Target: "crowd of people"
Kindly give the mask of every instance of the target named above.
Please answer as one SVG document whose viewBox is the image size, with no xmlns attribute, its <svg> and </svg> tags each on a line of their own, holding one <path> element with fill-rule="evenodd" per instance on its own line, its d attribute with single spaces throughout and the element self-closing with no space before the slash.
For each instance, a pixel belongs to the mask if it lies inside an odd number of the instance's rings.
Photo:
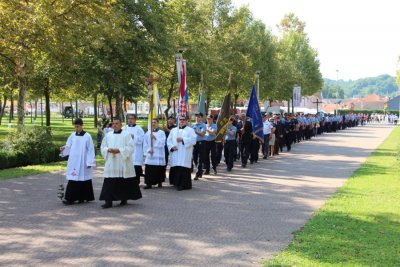
<svg viewBox="0 0 400 267">
<path fill-rule="evenodd" d="M 166 126 L 160 127 L 158 119 L 152 119 L 150 130 L 145 133 L 141 126 L 136 124 L 137 117 L 132 114 L 128 115 L 126 125 L 122 126 L 122 119 L 115 118 L 112 123 L 111 130 L 106 133 L 98 145 L 100 151 L 105 160 L 103 184 L 99 199 L 105 201 L 101 208 L 111 208 L 114 201 L 120 201 L 119 205 L 126 205 L 128 200 L 136 200 L 142 197 L 140 186 L 140 177 L 144 176 L 144 189 L 151 189 L 155 186 L 162 187 L 166 179 L 167 167 L 169 165 L 169 184 L 175 187 L 178 191 L 192 189 L 192 172 L 194 182 L 206 175 L 216 175 L 221 168 L 222 158 L 227 172 L 231 172 L 235 166 L 234 161 L 240 161 L 242 169 L 259 161 L 259 154 L 265 160 L 284 151 L 289 152 L 293 144 L 309 140 L 320 134 L 339 131 L 347 128 L 365 124 L 368 120 L 366 116 L 351 114 L 347 115 L 309 114 L 284 115 L 267 113 L 263 115 L 263 127 L 261 136 L 256 134 L 251 121 L 243 114 L 230 117 L 226 126 L 226 130 L 220 142 L 216 142 L 217 134 L 217 126 L 213 115 L 205 115 L 198 111 L 194 124 L 189 125 L 187 116 L 179 116 L 177 126 L 174 117 L 169 117 Z M 96 165 L 95 156 L 95 149 L 90 134 L 83 130 L 83 120 L 79 118 L 74 121 L 75 131 L 69 137 L 65 145 L 59 149 L 64 156 L 69 156 L 67 165 L 66 176 L 68 182 L 63 203 L 69 205 L 91 201 L 95 200 L 92 185 L 93 169 Z"/>
</svg>

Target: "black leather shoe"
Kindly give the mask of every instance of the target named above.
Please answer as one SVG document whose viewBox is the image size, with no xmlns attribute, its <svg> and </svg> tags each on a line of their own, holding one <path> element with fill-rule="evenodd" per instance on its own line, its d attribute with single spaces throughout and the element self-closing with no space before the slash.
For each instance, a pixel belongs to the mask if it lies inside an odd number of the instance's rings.
<svg viewBox="0 0 400 267">
<path fill-rule="evenodd" d="M 217 173 L 217 172 L 216 168 L 213 169 L 215 176 Z"/>
<path fill-rule="evenodd" d="M 78 203 L 80 203 L 80 204 L 85 202 L 83 201 L 85 200 L 79 200 Z"/>
<path fill-rule="evenodd" d="M 204 174 L 206 175 L 209 175 L 210 173 L 209 169 L 207 172 L 206 170 Z"/>
<path fill-rule="evenodd" d="M 151 185 L 147 185 L 143 188 L 146 189 L 151 189 L 153 187 Z"/>
<path fill-rule="evenodd" d="M 127 203 L 128 205 L 127 200 L 121 200 L 120 205 L 121 206 L 127 205 Z"/>
<path fill-rule="evenodd" d="M 161 188 L 162 187 L 162 183 L 158 183 L 158 187 Z"/>
<path fill-rule="evenodd" d="M 65 205 L 72 205 L 75 203 L 73 201 L 65 200 L 64 200 L 61 202 Z"/>
<path fill-rule="evenodd" d="M 177 191 L 182 191 L 184 188 L 180 186 L 178 188 L 177 186 Z"/>
<path fill-rule="evenodd" d="M 112 202 L 104 202 L 106 203 L 101 206 L 103 209 L 111 208 L 112 206 Z"/>
</svg>

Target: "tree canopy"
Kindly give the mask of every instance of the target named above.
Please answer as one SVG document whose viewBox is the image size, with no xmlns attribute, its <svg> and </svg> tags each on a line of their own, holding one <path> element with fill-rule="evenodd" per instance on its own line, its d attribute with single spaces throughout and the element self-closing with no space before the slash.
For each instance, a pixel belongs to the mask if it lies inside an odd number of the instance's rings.
<svg viewBox="0 0 400 267">
<path fill-rule="evenodd" d="M 290 99 L 294 85 L 301 85 L 305 94 L 313 94 L 321 89 L 322 83 L 317 52 L 310 46 L 306 31 L 306 24 L 293 14 L 286 15 L 280 24 L 281 36 L 274 36 L 261 21 L 255 19 L 247 6 L 235 8 L 230 0 L 110 0 L 104 1 L 82 0 L 78 1 L 62 0 L 57 1 L 49 0 L 12 1 L 0 0 L 0 94 L 4 96 L 11 94 L 9 88 L 14 88 L 18 95 L 18 122 L 23 125 L 25 99 L 45 97 L 47 107 L 50 98 L 65 99 L 88 99 L 103 96 L 116 105 L 116 116 L 122 116 L 124 100 L 136 101 L 146 95 L 143 88 L 143 79 L 148 75 L 150 64 L 154 65 L 155 71 L 160 78 L 159 86 L 161 97 L 170 101 L 177 96 L 177 81 L 174 56 L 181 46 L 184 51 L 184 57 L 188 62 L 188 83 L 191 100 L 197 99 L 199 83 L 203 81 L 208 101 L 222 99 L 227 89 L 227 76 L 232 76 L 231 92 L 244 98 L 249 97 L 251 85 L 255 80 L 255 71 L 260 71 L 260 99 L 285 100 Z M 46 122 L 50 125 L 50 112 L 46 109 Z"/>
</svg>

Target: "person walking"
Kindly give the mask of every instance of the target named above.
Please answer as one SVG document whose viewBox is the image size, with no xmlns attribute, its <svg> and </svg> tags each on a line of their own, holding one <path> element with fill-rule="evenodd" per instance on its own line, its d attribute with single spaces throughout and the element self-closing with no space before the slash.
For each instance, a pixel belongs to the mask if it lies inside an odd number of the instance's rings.
<svg viewBox="0 0 400 267">
<path fill-rule="evenodd" d="M 113 132 L 107 134 L 103 140 L 101 147 L 101 153 L 105 160 L 104 173 L 104 180 L 99 200 L 103 200 L 106 202 L 102 206 L 104 209 L 113 207 L 112 201 L 120 201 L 121 206 L 128 204 L 127 200 L 136 200 L 142 197 L 138 182 L 137 184 L 135 169 L 132 163 L 132 157 L 134 149 L 134 143 L 131 134 L 122 130 L 121 120 L 116 117 L 113 121 Z"/>
<path fill-rule="evenodd" d="M 217 174 L 217 150 L 215 141 L 216 137 L 217 130 L 217 126 L 214 122 L 213 117 L 212 115 L 207 115 L 206 133 L 205 136 L 205 160 L 204 164 L 205 170 L 205 174 L 209 174 L 211 165 L 212 165 L 212 167 L 214 174 Z M 211 164 L 210 163 L 210 155 L 211 157 Z"/>
<path fill-rule="evenodd" d="M 129 134 L 130 134 L 133 141 L 134 147 L 132 158 L 132 163 L 134 166 L 136 175 L 135 178 L 138 184 L 140 184 L 140 176 L 144 175 L 143 174 L 143 168 L 142 170 L 143 161 L 143 148 L 144 132 L 141 126 L 140 126 L 136 124 L 137 116 L 134 114 L 129 114 L 127 117 L 127 125 L 125 125 L 122 129 Z"/>
<path fill-rule="evenodd" d="M 70 135 L 65 145 L 60 148 L 61 156 L 69 156 L 67 164 L 66 177 L 68 181 L 63 202 L 65 205 L 69 205 L 73 204 L 77 201 L 82 204 L 85 201 L 89 202 L 94 200 L 93 186 L 92 185 L 93 169 L 96 165 L 94 147 L 91 135 L 83 130 L 83 120 L 80 118 L 76 118 L 74 122 L 75 132 Z"/>
<path fill-rule="evenodd" d="M 145 164 L 145 176 L 144 180 L 146 185 L 143 189 L 151 189 L 153 185 L 158 185 L 158 187 L 162 187 L 162 183 L 164 182 L 166 177 L 165 148 L 166 137 L 164 132 L 158 128 L 159 119 L 153 119 L 151 128 L 146 134 L 144 140 Z"/>
<path fill-rule="evenodd" d="M 197 135 L 196 139 L 196 143 L 193 150 L 193 163 L 197 169 L 194 180 L 198 180 L 198 178 L 201 178 L 203 173 L 203 164 L 205 160 L 205 142 L 206 126 L 204 122 L 203 121 L 203 114 L 200 112 L 195 114 L 196 118 L 196 123 L 192 125 L 192 127 Z"/>
<path fill-rule="evenodd" d="M 234 161 L 234 157 L 236 156 L 236 135 L 237 129 L 234 125 L 233 127 L 234 118 L 231 117 L 228 121 L 227 128 L 225 135 L 224 154 L 225 160 L 227 167 L 227 171 L 229 172 L 232 170 Z"/>
<path fill-rule="evenodd" d="M 179 121 L 179 128 L 173 128 L 170 132 L 167 141 L 168 148 L 170 152 L 170 167 L 169 178 L 170 184 L 175 186 L 177 189 L 179 191 L 192 188 L 191 173 L 191 168 L 193 152 L 193 147 L 196 143 L 196 134 L 193 128 L 187 126 L 187 118 L 184 116 L 180 116 Z"/>
</svg>

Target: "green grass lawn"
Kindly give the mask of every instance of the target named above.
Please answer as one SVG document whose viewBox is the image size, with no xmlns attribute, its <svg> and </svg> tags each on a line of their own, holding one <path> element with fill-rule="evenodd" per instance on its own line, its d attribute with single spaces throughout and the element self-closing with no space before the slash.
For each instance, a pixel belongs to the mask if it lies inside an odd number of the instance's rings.
<svg viewBox="0 0 400 267">
<path fill-rule="evenodd" d="M 385 141 L 352 176 L 346 183 L 314 216 L 302 229 L 295 233 L 292 243 L 274 259 L 263 262 L 263 266 L 396 266 L 400 266 L 400 127 L 397 127 Z"/>
</svg>

